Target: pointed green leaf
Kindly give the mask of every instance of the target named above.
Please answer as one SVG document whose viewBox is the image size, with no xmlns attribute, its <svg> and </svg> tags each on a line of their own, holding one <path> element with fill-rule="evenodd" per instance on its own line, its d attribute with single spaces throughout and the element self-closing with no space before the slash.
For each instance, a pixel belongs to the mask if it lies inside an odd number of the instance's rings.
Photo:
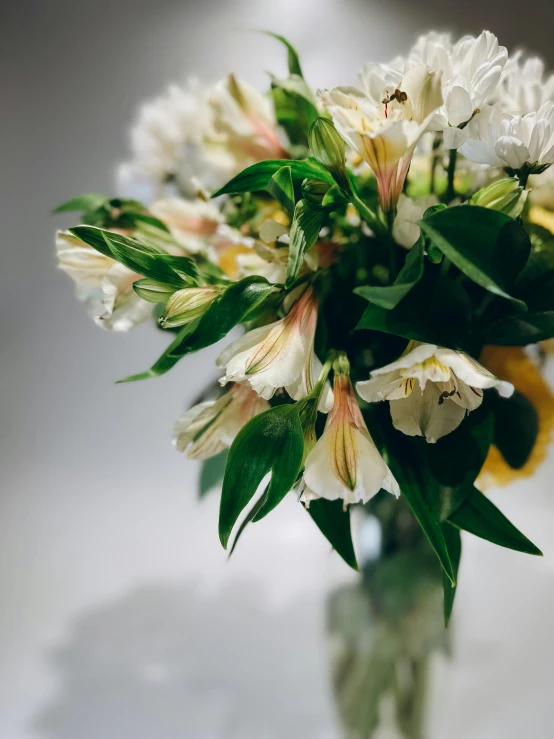
<svg viewBox="0 0 554 739">
<path fill-rule="evenodd" d="M 251 313 L 261 305 L 275 289 L 265 278 L 258 276 L 251 276 L 230 285 L 222 296 L 215 301 L 201 317 L 183 327 L 175 339 L 151 368 L 147 371 L 124 378 L 118 382 L 129 382 L 152 378 L 163 374 L 173 367 L 184 356 L 204 348 L 222 339 L 234 326 L 245 321 Z"/>
<path fill-rule="evenodd" d="M 370 329 L 428 343 L 435 343 L 452 349 L 466 349 L 470 336 L 469 327 L 471 315 L 471 304 L 463 286 L 458 282 L 449 278 L 436 278 L 424 274 L 423 278 L 413 288 L 391 311 L 370 303 L 355 329 Z"/>
<path fill-rule="evenodd" d="M 420 238 L 408 253 L 403 267 L 392 285 L 388 286 L 364 286 L 356 288 L 354 292 L 370 302 L 385 309 L 390 310 L 394 308 L 422 278 L 424 266 L 424 252 L 423 239 Z"/>
<path fill-rule="evenodd" d="M 91 226 L 76 226 L 69 231 L 101 253 L 118 261 L 133 271 L 146 277 L 179 288 L 186 287 L 186 283 L 171 266 L 165 263 L 164 258 L 165 252 L 160 248 L 145 244 L 113 232 Z"/>
<path fill-rule="evenodd" d="M 446 522 L 442 527 L 444 537 L 447 547 L 454 572 L 456 583 L 458 579 L 458 571 L 461 558 L 462 546 L 460 531 Z M 443 570 L 444 615 L 445 626 L 448 626 L 452 612 L 457 588 L 457 584 L 453 586 Z"/>
<path fill-rule="evenodd" d="M 514 469 L 519 469 L 526 463 L 534 447 L 539 429 L 539 424 L 537 412 L 529 400 L 523 395 L 517 391 L 509 398 L 503 398 L 495 394 L 490 400 L 494 416 L 494 433 L 493 442 L 500 452 L 507 463 Z"/>
<path fill-rule="evenodd" d="M 81 212 L 87 212 L 95 210 L 109 203 L 109 199 L 103 195 L 97 194 L 84 194 L 66 201 L 55 209 L 53 213 L 70 212 L 78 211 Z"/>
<path fill-rule="evenodd" d="M 252 165 L 244 170 L 211 196 L 216 197 L 224 194 L 259 191 L 266 189 L 273 175 L 284 166 L 290 167 L 293 180 L 302 180 L 306 178 L 316 178 L 334 184 L 334 180 L 328 171 L 315 159 L 310 158 L 303 160 L 266 160 Z"/>
<path fill-rule="evenodd" d="M 446 575 L 451 582 L 455 584 L 455 575 L 445 539 L 440 518 L 440 485 L 430 473 L 425 458 L 425 441 L 409 437 L 402 438 L 395 433 L 393 439 L 389 438 L 387 447 L 390 467 L 400 487 L 401 493 L 405 499 L 424 532 L 437 556 Z"/>
<path fill-rule="evenodd" d="M 286 47 L 288 56 L 288 63 L 289 73 L 292 75 L 297 75 L 302 78 L 303 76 L 298 54 L 296 50 L 284 36 L 268 31 L 260 31 L 263 33 L 276 39 Z"/>
<path fill-rule="evenodd" d="M 304 443 L 302 429 L 296 405 L 281 405 L 259 414 L 243 427 L 235 439 L 230 449 L 224 477 L 219 520 L 219 534 L 222 545 L 226 548 L 233 528 L 242 512 L 252 499 L 264 477 L 271 472 L 271 478 L 266 495 L 272 502 L 272 508 L 290 491 L 295 482 L 302 463 Z"/>
<path fill-rule="evenodd" d="M 286 166 L 279 169 L 271 178 L 266 188 L 271 195 L 277 200 L 290 215 L 294 214 L 295 204 L 294 187 L 292 177 L 292 171 L 290 166 Z"/>
<path fill-rule="evenodd" d="M 321 499 L 310 502 L 310 506 L 306 509 L 322 533 L 327 539 L 333 548 L 349 566 L 356 570 L 358 569 L 351 533 L 350 511 L 345 511 L 341 500 L 333 501 Z"/>
<path fill-rule="evenodd" d="M 228 450 L 226 449 L 218 454 L 203 461 L 200 473 L 198 494 L 201 499 L 210 491 L 221 483 L 223 479 L 228 454 Z"/>
<path fill-rule="evenodd" d="M 419 223 L 421 230 L 444 255 L 467 276 L 485 289 L 514 303 L 521 309 L 526 310 L 525 303 L 511 294 L 515 281 L 528 259 L 531 248 L 531 243 L 527 234 L 521 225 L 508 216 L 498 211 L 477 206 L 466 205 L 448 208 L 423 219 Z"/>
<path fill-rule="evenodd" d="M 449 517 L 448 521 L 455 526 L 477 536 L 500 546 L 525 553 L 542 556 L 542 552 L 514 526 L 486 496 L 474 487 L 471 493 L 463 504 Z"/>
<path fill-rule="evenodd" d="M 482 343 L 504 346 L 525 346 L 529 344 L 537 343 L 554 337 L 554 311 L 531 312 L 509 316 L 495 321 L 482 331 Z"/>
<path fill-rule="evenodd" d="M 323 223 L 324 213 L 322 209 L 312 207 L 307 201 L 302 199 L 296 205 L 290 231 L 289 255 L 287 268 L 286 287 L 291 287 L 300 271 L 306 252 L 316 243 Z"/>
</svg>

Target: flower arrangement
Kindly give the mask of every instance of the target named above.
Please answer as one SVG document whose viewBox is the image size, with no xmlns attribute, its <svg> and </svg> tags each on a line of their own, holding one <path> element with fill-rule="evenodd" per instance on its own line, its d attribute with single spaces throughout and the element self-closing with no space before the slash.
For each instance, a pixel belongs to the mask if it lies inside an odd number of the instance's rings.
<svg viewBox="0 0 554 739">
<path fill-rule="evenodd" d="M 297 52 L 283 36 L 274 37 L 287 48 L 289 73 L 285 78 L 272 77 L 268 96 L 231 75 L 217 85 L 172 86 L 162 97 L 144 106 L 131 133 L 132 159 L 119 170 L 123 192 L 143 192 L 145 203 L 128 197 L 80 196 L 59 207 L 58 212 L 79 211 L 81 224 L 57 234 L 58 265 L 73 279 L 100 327 L 124 332 L 153 317 L 173 340 L 149 370 L 125 378 L 125 382 L 161 376 L 190 354 L 222 340 L 238 325 L 245 329 L 223 348 L 217 361 L 220 378 L 175 424 L 174 447 L 202 463 L 212 481 L 225 454 L 219 524 L 221 544 L 234 546 L 247 525 L 263 518 L 292 491 L 335 550 L 356 569 L 349 508 L 360 507 L 380 523 L 381 547 L 390 552 L 423 545 L 437 557 L 443 572 L 445 619 L 451 614 L 461 553 L 460 530 L 524 553 L 541 553 L 479 489 L 496 468 L 528 469 L 539 437 L 542 456 L 549 437 L 552 396 L 540 373 L 540 359 L 554 333 L 554 200 L 549 169 L 554 161 L 554 76 L 546 79 L 541 61 L 518 54 L 511 57 L 491 32 L 454 41 L 446 34 L 430 33 L 420 38 L 406 56 L 384 64 L 367 63 L 360 75 L 360 86 L 313 91 L 305 80 Z M 540 404 L 529 390 L 536 376 Z"/>
</svg>

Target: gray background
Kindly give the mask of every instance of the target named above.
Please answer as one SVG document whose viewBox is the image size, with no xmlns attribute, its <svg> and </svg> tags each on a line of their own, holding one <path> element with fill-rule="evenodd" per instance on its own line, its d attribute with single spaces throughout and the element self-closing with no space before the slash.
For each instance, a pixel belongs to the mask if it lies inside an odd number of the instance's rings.
<svg viewBox="0 0 554 739">
<path fill-rule="evenodd" d="M 354 84 L 362 62 L 400 54 L 418 31 L 445 26 L 475 33 L 488 26 L 509 46 L 522 43 L 544 54 L 551 53 L 552 9 L 547 2 L 356 2 L 352 0 L 230 0 L 226 2 L 24 0 L 2 8 L 1 233 L 0 534 L 0 738 L 135 739 L 339 736 L 329 695 L 323 639 L 323 601 L 331 585 L 352 576 L 329 551 L 305 514 L 291 500 L 250 531 L 229 564 L 216 536 L 217 496 L 197 505 L 195 494 L 197 467 L 173 451 L 170 444 L 171 425 L 211 372 L 215 349 L 191 358 L 161 380 L 115 387 L 115 379 L 148 366 L 167 342 L 151 325 L 127 335 L 111 335 L 96 328 L 74 298 L 71 282 L 54 268 L 53 230 L 68 222 L 48 215 L 55 204 L 87 190 L 112 193 L 114 166 L 126 156 L 126 131 L 140 102 L 193 72 L 212 81 L 231 70 L 262 86 L 266 70 L 284 71 L 283 51 L 274 41 L 245 32 L 246 28 L 267 28 L 286 34 L 300 50 L 308 79 L 316 85 Z M 551 615 L 554 604 L 554 504 L 551 493 L 553 465 L 549 461 L 532 482 L 515 485 L 492 495 L 546 554 L 543 560 L 517 555 L 468 538 L 457 607 L 456 662 L 440 671 L 442 703 L 434 712 L 432 736 L 443 739 L 517 738 L 526 730 L 536 739 L 552 737 L 554 660 Z"/>
</svg>

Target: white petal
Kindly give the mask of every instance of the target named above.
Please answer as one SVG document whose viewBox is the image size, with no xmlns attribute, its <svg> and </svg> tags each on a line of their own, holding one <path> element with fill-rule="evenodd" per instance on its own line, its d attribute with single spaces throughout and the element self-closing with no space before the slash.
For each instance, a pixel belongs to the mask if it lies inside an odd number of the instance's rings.
<svg viewBox="0 0 554 739">
<path fill-rule="evenodd" d="M 397 370 L 370 379 L 366 381 L 361 381 L 356 384 L 356 389 L 360 396 L 367 402 L 377 402 L 389 399 L 395 396 L 403 382 Z M 406 397 L 404 392 L 396 397 Z"/>
<path fill-rule="evenodd" d="M 200 430 L 208 423 L 212 420 L 217 411 L 213 412 L 214 400 L 200 403 L 187 410 L 177 421 L 174 426 L 172 442 L 175 447 L 179 452 L 184 452 L 189 444 Z"/>
<path fill-rule="evenodd" d="M 357 484 L 353 494 L 355 500 L 347 498 L 347 502 L 361 502 L 365 503 L 382 489 L 384 489 L 398 497 L 400 493 L 399 486 L 375 445 L 363 432 L 356 432 L 356 439 L 358 450 Z"/>
<path fill-rule="evenodd" d="M 440 396 L 440 390 L 435 384 L 429 383 L 423 393 L 416 389 L 410 396 L 402 400 L 394 400 L 390 402 L 391 415 L 394 427 L 406 434 L 412 436 L 424 436 L 429 443 L 433 443 L 443 436 L 454 430 L 462 421 L 466 413 L 465 409 L 447 399 L 439 404 Z"/>
<path fill-rule="evenodd" d="M 105 276 L 102 287 L 104 312 L 95 319 L 96 324 L 105 329 L 120 332 L 128 331 L 151 317 L 153 313 L 153 305 L 141 299 L 134 291 L 132 285 L 140 277 L 123 265 L 116 263 Z"/>
<path fill-rule="evenodd" d="M 454 374 L 470 386 L 483 389 L 496 388 L 502 397 L 508 397 L 513 393 L 514 389 L 513 385 L 508 382 L 502 381 L 497 378 L 477 361 L 464 352 L 456 351 L 440 347 L 437 351 L 436 356 L 442 363 L 451 368 Z"/>
<path fill-rule="evenodd" d="M 460 129 L 456 127 L 446 126 L 443 131 L 443 141 L 446 149 L 459 149 L 466 141 L 468 137 L 467 129 Z"/>
<path fill-rule="evenodd" d="M 350 490 L 343 485 L 336 475 L 333 466 L 333 457 L 328 443 L 328 439 L 324 432 L 306 458 L 304 476 L 305 483 L 315 496 L 331 500 L 344 499 L 346 495 Z"/>
<path fill-rule="evenodd" d="M 530 153 L 527 147 L 519 140 L 513 136 L 501 136 L 497 141 L 494 148 L 495 154 L 506 163 L 507 166 L 515 170 L 520 169 L 526 162 L 530 161 Z"/>
<path fill-rule="evenodd" d="M 505 166 L 505 163 L 496 153 L 493 145 L 487 141 L 481 141 L 477 139 L 469 139 L 459 147 L 460 153 L 469 160 L 481 164 L 485 164 L 490 166 L 499 167 Z"/>
<path fill-rule="evenodd" d="M 408 345 L 409 350 L 395 361 L 381 368 L 372 371 L 372 377 L 379 376 L 395 370 L 411 368 L 414 364 L 418 364 L 435 355 L 437 349 L 437 345 L 431 344 L 421 344 L 414 342 Z"/>
<path fill-rule="evenodd" d="M 452 127 L 456 127 L 470 120 L 473 113 L 473 107 L 471 98 L 467 90 L 460 86 L 455 86 L 446 94 L 445 105 L 448 121 Z"/>
</svg>

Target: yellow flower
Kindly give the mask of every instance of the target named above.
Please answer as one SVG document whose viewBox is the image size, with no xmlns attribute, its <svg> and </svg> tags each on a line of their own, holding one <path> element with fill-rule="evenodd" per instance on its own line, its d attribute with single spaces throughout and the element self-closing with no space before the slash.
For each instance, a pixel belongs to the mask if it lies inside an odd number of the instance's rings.
<svg viewBox="0 0 554 739">
<path fill-rule="evenodd" d="M 544 461 L 554 428 L 554 395 L 535 364 L 521 348 L 492 346 L 486 346 L 480 359 L 486 367 L 496 375 L 512 383 L 533 405 L 538 415 L 539 430 L 534 448 L 524 466 L 517 470 L 510 467 L 504 460 L 496 447 L 491 447 L 478 481 L 482 485 L 506 485 L 514 480 L 529 477 L 534 474 L 540 464 Z"/>
</svg>

